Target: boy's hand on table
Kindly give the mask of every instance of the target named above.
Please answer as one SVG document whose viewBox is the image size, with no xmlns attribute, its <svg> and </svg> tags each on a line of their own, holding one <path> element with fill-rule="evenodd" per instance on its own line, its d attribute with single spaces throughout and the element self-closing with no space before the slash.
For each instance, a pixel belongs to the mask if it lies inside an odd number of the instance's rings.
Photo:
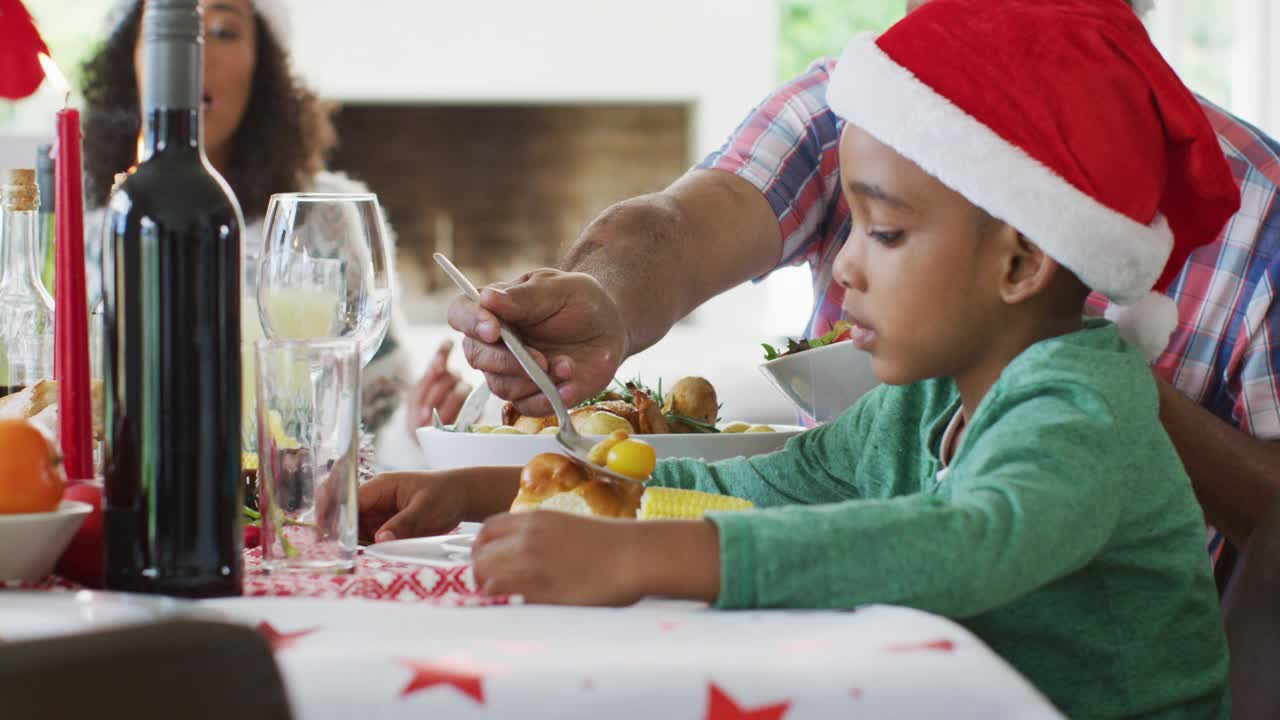
<svg viewBox="0 0 1280 720">
<path fill-rule="evenodd" d="M 379 542 L 446 533 L 452 530 L 464 519 L 467 503 L 465 484 L 444 473 L 383 473 L 359 488 L 358 497 L 359 515 L 359 532 L 361 539 Z"/>
<path fill-rule="evenodd" d="M 649 595 L 710 601 L 718 596 L 720 584 L 719 536 L 715 525 L 706 521 L 639 521 L 592 518 L 551 511 L 536 511 L 493 516 L 485 524 L 472 547 L 472 559 L 477 585 L 486 594 L 518 594 L 531 603 L 619 606 L 632 604 Z"/>
<path fill-rule="evenodd" d="M 485 594 L 517 594 L 534 603 L 623 606 L 636 602 L 645 594 L 636 582 L 628 560 L 635 522 L 592 518 L 552 511 L 538 511 L 497 515 L 486 522 L 472 546 L 472 558 L 477 584 Z"/>
</svg>

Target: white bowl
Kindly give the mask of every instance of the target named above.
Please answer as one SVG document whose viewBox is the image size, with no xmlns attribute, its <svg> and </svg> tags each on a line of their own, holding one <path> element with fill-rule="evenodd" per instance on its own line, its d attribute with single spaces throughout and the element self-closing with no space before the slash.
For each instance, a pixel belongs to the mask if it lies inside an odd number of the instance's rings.
<svg viewBox="0 0 1280 720">
<path fill-rule="evenodd" d="M 759 367 L 766 379 L 806 416 L 820 423 L 832 421 L 864 394 L 880 383 L 871 366 L 871 356 L 858 348 L 850 341 L 843 341 L 787 355 L 764 363 Z"/>
<path fill-rule="evenodd" d="M 84 502 L 64 500 L 55 511 L 42 513 L 0 514 L 0 581 L 37 582 L 52 573 L 58 559 L 66 548 L 85 519 L 92 511 L 92 506 Z"/>
<path fill-rule="evenodd" d="M 554 435 L 526 435 L 479 433 L 460 433 L 428 427 L 417 429 L 417 437 L 426 460 L 426 470 L 437 470 L 486 465 L 524 465 L 537 454 L 562 451 Z M 635 435 L 653 446 L 659 459 L 668 458 L 698 458 L 709 461 L 767 453 L 781 448 L 789 438 L 803 431 L 802 427 L 787 425 L 770 425 L 777 431 L 764 433 L 669 434 Z"/>
</svg>

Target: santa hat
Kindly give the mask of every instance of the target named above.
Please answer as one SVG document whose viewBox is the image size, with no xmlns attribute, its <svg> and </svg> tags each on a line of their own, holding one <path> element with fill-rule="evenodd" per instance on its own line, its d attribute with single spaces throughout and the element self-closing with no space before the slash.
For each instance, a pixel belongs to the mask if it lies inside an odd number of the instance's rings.
<svg viewBox="0 0 1280 720">
<path fill-rule="evenodd" d="M 280 46 L 288 51 L 291 31 L 289 13 L 284 0 L 251 0 L 256 13 L 264 22 L 268 30 Z M 105 20 L 108 37 L 120 29 L 129 13 L 144 0 L 116 0 L 109 10 Z"/>
<path fill-rule="evenodd" d="M 832 109 L 992 215 L 1013 226 L 1088 285 L 1122 306 L 1121 329 L 1152 358 L 1165 348 L 1178 320 L 1175 306 L 1168 297 L 1147 298 L 1151 289 L 1167 290 L 1194 248 L 1212 240 L 1239 206 L 1240 195 L 1215 134 L 1197 101 L 1159 54 L 1134 12 L 1120 0 L 931 0 L 878 37 L 862 36 L 849 43 L 830 79 L 827 98 Z"/>
<path fill-rule="evenodd" d="M 38 59 L 39 54 L 49 55 L 48 48 L 41 36 L 29 12 L 20 0 L 0 0 L 0 97 L 12 100 L 22 99 L 34 93 L 44 81 L 45 73 Z"/>
</svg>

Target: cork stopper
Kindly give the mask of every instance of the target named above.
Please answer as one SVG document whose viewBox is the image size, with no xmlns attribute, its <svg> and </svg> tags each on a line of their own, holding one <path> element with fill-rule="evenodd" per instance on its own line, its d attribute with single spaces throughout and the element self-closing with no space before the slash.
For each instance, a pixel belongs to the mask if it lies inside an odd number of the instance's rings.
<svg viewBox="0 0 1280 720">
<path fill-rule="evenodd" d="M 35 211 L 39 209 L 40 200 L 35 169 L 10 169 L 5 173 L 3 186 L 0 190 L 3 197 L 3 209 L 10 211 Z"/>
</svg>

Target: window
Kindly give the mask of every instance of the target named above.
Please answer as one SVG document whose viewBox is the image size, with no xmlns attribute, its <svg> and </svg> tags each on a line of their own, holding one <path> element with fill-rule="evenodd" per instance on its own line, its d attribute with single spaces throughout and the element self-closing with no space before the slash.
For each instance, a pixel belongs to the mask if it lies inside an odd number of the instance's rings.
<svg viewBox="0 0 1280 720">
<path fill-rule="evenodd" d="M 1280 8 L 1271 0 L 1158 0 L 1146 20 L 1153 39 L 1169 62 L 1192 89 L 1273 136 L 1280 136 L 1280 52 L 1271 48 L 1271 40 L 1280 36 Z"/>
<path fill-rule="evenodd" d="M 1134 0 L 1135 4 L 1153 6 L 1143 17 L 1155 43 L 1190 88 L 1274 136 L 1280 135 L 1280 51 L 1271 49 L 1271 39 L 1280 37 L 1280 6 L 1273 0 Z M 883 30 L 902 16 L 906 0 L 780 0 L 780 38 L 778 66 L 781 79 L 796 76 L 817 56 L 838 56 L 850 36 L 858 32 Z"/>
</svg>

